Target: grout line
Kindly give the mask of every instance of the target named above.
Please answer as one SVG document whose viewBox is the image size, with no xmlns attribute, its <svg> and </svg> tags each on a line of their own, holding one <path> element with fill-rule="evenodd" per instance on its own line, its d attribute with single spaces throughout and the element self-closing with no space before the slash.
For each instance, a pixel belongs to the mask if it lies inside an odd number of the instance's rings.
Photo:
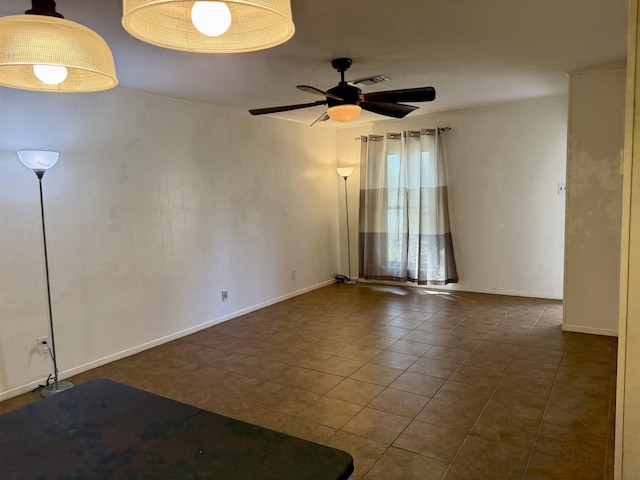
<svg viewBox="0 0 640 480">
<path fill-rule="evenodd" d="M 536 434 L 533 441 L 528 459 L 524 470 L 522 479 L 524 480 L 528 468 L 531 462 L 532 457 L 534 452 L 535 446 L 542 428 L 543 423 L 546 415 L 549 408 L 549 402 L 553 393 L 558 380 L 558 376 L 560 372 L 562 364 L 565 358 L 569 342 L 567 342 L 563 351 L 563 355 L 555 375 L 545 406 Z"/>
<path fill-rule="evenodd" d="M 449 463 L 447 468 L 444 473 L 442 479 L 446 476 L 452 465 L 471 435 L 471 433 L 478 423 L 483 414 L 486 410 L 488 405 L 494 397 L 499 387 L 502 383 L 507 372 L 506 369 L 502 374 L 500 380 L 496 385 L 491 395 L 487 401 L 479 414 L 478 414 L 474 423 L 469 430 L 465 438 L 458 448 L 456 452 Z M 502 320 L 512 310 L 513 306 L 511 306 L 502 316 Z M 490 331 L 491 332 L 496 327 L 501 320 L 499 320 Z M 476 348 L 471 351 L 470 355 L 478 350 L 476 345 Z M 464 363 L 451 375 L 453 376 L 457 371 Z M 483 341 L 486 336 L 480 341 Z M 518 345 L 518 350 L 520 347 Z M 510 361 L 513 362 L 513 359 Z"/>
</svg>

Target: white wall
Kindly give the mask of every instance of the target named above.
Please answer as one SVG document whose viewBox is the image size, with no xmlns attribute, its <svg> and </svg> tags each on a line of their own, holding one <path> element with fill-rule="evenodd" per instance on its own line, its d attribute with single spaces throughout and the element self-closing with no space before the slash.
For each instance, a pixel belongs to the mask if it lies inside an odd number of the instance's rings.
<svg viewBox="0 0 640 480">
<path fill-rule="evenodd" d="M 48 333 L 37 177 L 20 163 L 15 152 L 24 149 L 47 149 L 60 151 L 60 161 L 43 179 L 57 349 L 61 376 L 83 370 L 331 281 L 338 264 L 338 211 L 335 131 L 266 118 L 255 118 L 241 112 L 141 94 L 121 88 L 97 94 L 44 94 L 0 88 L 0 367 L 0 400 L 25 391 L 51 372 L 50 359 L 35 352 L 35 339 Z M 229 301 L 221 302 L 221 290 L 229 291 Z M 297 269 L 297 280 L 291 279 L 291 268 Z"/>
<path fill-rule="evenodd" d="M 625 81 L 626 70 L 624 64 L 570 74 L 569 129 L 567 171 L 567 190 L 564 313 L 564 330 L 609 335 L 616 335 L 618 330 L 618 318 L 622 197 L 621 155 L 624 143 Z"/>
<path fill-rule="evenodd" d="M 563 247 L 565 196 L 557 194 L 557 184 L 565 181 L 567 122 L 567 97 L 554 97 L 473 108 L 431 115 L 412 117 L 400 120 L 342 130 L 338 134 L 338 162 L 344 165 L 359 165 L 360 143 L 354 140 L 356 136 L 442 126 L 453 128 L 445 136 L 444 144 L 448 171 L 449 195 L 452 234 L 460 282 L 444 288 L 448 289 L 562 299 L 563 283 Z M 357 198 L 358 168 L 351 183 L 350 198 Z M 352 233 L 352 259 L 357 258 L 357 234 Z M 353 223 L 357 222 L 357 205 L 354 201 L 350 213 Z M 357 260 L 351 268 L 357 272 Z"/>
</svg>

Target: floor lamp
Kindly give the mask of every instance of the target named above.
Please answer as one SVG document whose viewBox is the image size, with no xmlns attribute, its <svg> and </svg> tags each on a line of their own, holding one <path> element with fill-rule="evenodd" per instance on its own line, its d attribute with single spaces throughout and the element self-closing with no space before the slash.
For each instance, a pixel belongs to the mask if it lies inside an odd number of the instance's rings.
<svg viewBox="0 0 640 480">
<path fill-rule="evenodd" d="M 41 397 L 48 397 L 74 386 L 69 381 L 59 381 L 55 344 L 51 300 L 49 272 L 47 248 L 42 183 L 42 179 L 46 171 L 55 165 L 59 156 L 58 152 L 44 151 L 19 151 L 17 153 L 20 160 L 24 165 L 34 171 L 39 181 L 40 202 L 41 212 L 43 241 L 48 309 L 50 332 L 50 347 L 49 351 L 54 365 L 54 381 L 43 388 L 41 392 Z"/>
<path fill-rule="evenodd" d="M 353 167 L 345 167 L 341 168 L 337 168 L 337 173 L 344 178 L 345 199 L 346 211 L 347 240 L 348 258 L 348 277 L 345 278 L 344 275 L 336 275 L 336 279 L 340 281 L 344 284 L 350 285 L 354 285 L 357 283 L 357 279 L 351 279 L 351 274 L 350 241 L 349 222 L 348 193 L 347 192 L 347 179 L 353 172 Z"/>
</svg>

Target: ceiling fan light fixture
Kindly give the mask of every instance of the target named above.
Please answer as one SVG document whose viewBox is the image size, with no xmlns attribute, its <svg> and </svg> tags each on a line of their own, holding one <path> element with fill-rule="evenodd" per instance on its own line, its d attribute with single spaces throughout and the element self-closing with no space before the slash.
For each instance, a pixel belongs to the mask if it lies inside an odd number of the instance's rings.
<svg viewBox="0 0 640 480">
<path fill-rule="evenodd" d="M 28 90 L 52 92 L 92 92 L 105 90 L 115 87 L 118 83 L 112 54 L 106 42 L 94 31 L 82 25 L 48 13 L 41 14 L 35 9 L 29 14 L 8 16 L 0 18 L 0 86 Z M 42 2 L 33 1 L 34 7 Z M 51 76 L 52 71 L 57 71 L 57 75 Z"/>
<path fill-rule="evenodd" d="M 293 36 L 295 29 L 292 17 L 290 0 L 234 0 L 212 1 L 158 0 L 123 0 L 123 12 L 122 25 L 129 34 L 142 41 L 159 47 L 198 53 L 234 53 L 255 51 L 273 47 L 285 42 Z M 228 28 L 212 35 L 206 31 L 210 24 L 199 11 L 220 8 L 229 22 Z M 227 16 L 225 9 L 229 12 Z"/>
<path fill-rule="evenodd" d="M 330 107 L 327 112 L 330 118 L 335 121 L 344 122 L 348 122 L 358 118 L 361 112 L 361 108 L 359 105 L 349 104 L 343 104 Z"/>
</svg>

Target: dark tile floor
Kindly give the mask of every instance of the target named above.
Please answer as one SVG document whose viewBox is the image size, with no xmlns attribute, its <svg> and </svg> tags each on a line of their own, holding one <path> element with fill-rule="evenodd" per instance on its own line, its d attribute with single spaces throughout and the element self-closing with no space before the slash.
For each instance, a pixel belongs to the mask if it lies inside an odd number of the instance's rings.
<svg viewBox="0 0 640 480">
<path fill-rule="evenodd" d="M 72 378 L 74 384 L 96 377 L 105 377 L 223 414 L 349 451 L 355 459 L 354 479 L 419 480 L 543 480 L 612 480 L 617 339 L 561 332 L 562 305 L 560 301 L 466 293 L 445 293 L 413 288 L 360 284 L 355 286 L 333 285 L 294 298 Z M 0 403 L 0 414 L 39 399 L 37 394 L 26 394 Z"/>
</svg>

